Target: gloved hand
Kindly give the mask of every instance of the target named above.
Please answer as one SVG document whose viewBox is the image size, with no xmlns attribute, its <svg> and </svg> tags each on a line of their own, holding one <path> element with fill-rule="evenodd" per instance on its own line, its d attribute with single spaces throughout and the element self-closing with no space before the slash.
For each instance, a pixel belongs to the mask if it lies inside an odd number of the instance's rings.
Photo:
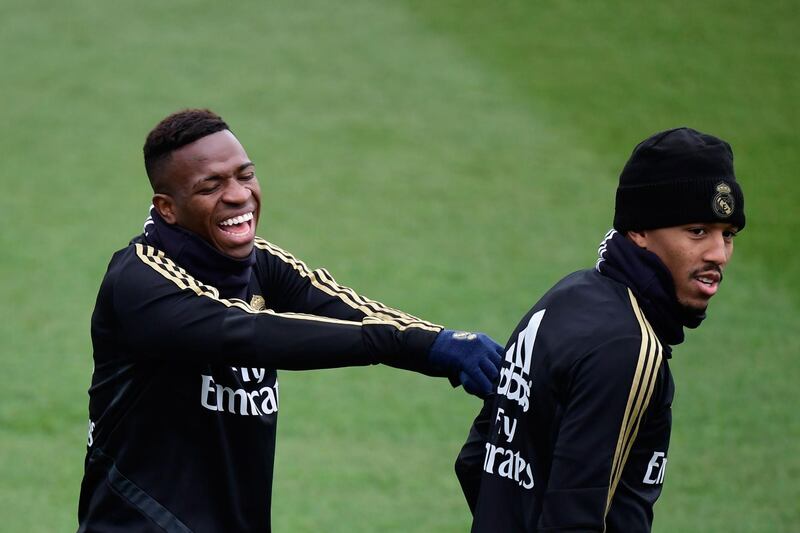
<svg viewBox="0 0 800 533">
<path fill-rule="evenodd" d="M 472 333 L 445 329 L 440 332 L 430 349 L 429 360 L 432 364 L 442 370 L 453 374 L 457 374 L 464 388 L 468 393 L 484 398 L 492 393 L 494 381 L 497 379 L 502 361 L 503 348 L 488 336 L 482 333 Z"/>
</svg>

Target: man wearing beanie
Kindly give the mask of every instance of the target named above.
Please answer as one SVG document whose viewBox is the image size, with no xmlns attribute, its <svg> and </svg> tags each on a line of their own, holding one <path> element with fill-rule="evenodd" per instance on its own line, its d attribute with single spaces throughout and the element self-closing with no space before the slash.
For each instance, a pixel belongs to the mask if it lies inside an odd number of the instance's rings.
<svg viewBox="0 0 800 533">
<path fill-rule="evenodd" d="M 568 275 L 547 292 L 520 321 L 507 343 L 496 394 L 487 399 L 456 462 L 456 471 L 474 517 L 472 532 L 590 531 L 639 532 L 651 530 L 654 504 L 660 494 L 667 467 L 674 386 L 668 363 L 674 346 L 684 341 L 684 327 L 695 328 L 705 319 L 708 302 L 717 291 L 733 251 L 733 238 L 745 225 L 743 192 L 735 179 L 731 146 L 717 138 L 685 127 L 655 134 L 638 145 L 620 175 L 613 229 L 603 238 L 595 267 Z"/>
</svg>

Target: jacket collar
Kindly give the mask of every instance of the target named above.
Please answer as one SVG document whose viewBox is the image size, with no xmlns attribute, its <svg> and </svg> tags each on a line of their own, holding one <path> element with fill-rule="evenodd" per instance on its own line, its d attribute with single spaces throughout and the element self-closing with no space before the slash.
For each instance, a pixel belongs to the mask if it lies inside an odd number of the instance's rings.
<svg viewBox="0 0 800 533">
<path fill-rule="evenodd" d="M 638 246 L 626 237 L 612 229 L 606 235 L 598 251 L 599 257 L 595 267 L 600 273 L 629 287 L 636 297 L 645 315 L 660 339 L 669 345 L 679 345 L 684 339 L 684 327 L 697 328 L 705 317 L 704 313 L 693 313 L 683 308 L 678 302 L 671 273 L 657 255 Z"/>
<path fill-rule="evenodd" d="M 162 251 L 171 259 L 196 279 L 218 289 L 221 297 L 245 299 L 255 260 L 255 248 L 248 257 L 241 259 L 233 258 L 222 253 L 196 234 L 177 225 L 167 223 L 151 205 L 149 216 L 145 221 L 144 230 L 145 242 Z"/>
</svg>

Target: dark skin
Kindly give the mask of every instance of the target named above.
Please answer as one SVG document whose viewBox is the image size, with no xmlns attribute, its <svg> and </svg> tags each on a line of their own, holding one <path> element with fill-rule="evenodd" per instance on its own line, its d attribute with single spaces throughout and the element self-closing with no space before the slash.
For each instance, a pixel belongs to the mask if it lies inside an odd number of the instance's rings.
<svg viewBox="0 0 800 533">
<path fill-rule="evenodd" d="M 733 240 L 738 230 L 735 226 L 725 223 L 696 223 L 672 227 L 640 231 L 629 231 L 627 236 L 639 246 L 656 254 L 671 272 L 675 286 L 678 301 L 683 307 L 695 312 L 704 312 L 710 300 L 716 293 L 723 277 L 722 273 L 733 253 Z"/>
<path fill-rule="evenodd" d="M 260 211 L 260 188 L 254 165 L 237 139 L 228 129 L 201 138 L 172 152 L 160 170 L 159 182 L 164 184 L 163 192 L 153 194 L 153 204 L 163 219 L 170 224 L 176 224 L 198 235 L 224 254 L 234 258 L 245 258 L 251 253 Z"/>
</svg>

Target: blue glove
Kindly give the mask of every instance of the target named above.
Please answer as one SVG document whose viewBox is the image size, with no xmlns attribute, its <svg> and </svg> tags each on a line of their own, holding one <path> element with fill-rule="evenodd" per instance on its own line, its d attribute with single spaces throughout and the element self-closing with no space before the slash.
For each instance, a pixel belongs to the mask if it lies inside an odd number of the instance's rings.
<svg viewBox="0 0 800 533">
<path fill-rule="evenodd" d="M 439 369 L 458 376 L 464 388 L 468 393 L 484 398 L 492 393 L 495 380 L 497 379 L 502 361 L 503 348 L 488 336 L 482 333 L 472 333 L 445 329 L 438 334 L 430 350 L 429 361 Z"/>
</svg>

